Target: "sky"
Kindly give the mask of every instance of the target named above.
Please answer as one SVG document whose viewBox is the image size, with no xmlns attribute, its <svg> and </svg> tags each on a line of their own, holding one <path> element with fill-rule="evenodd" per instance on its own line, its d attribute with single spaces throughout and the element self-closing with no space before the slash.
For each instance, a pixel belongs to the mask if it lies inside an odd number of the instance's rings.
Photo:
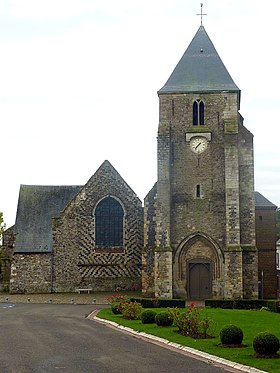
<svg viewBox="0 0 280 373">
<path fill-rule="evenodd" d="M 7 227 L 14 225 L 20 184 L 43 185 L 84 185 L 107 158 L 142 201 L 157 179 L 156 142 L 158 122 L 158 100 L 157 91 L 163 86 L 191 41 L 200 25 L 200 1 L 190 0 L 0 0 L 0 142 L 1 156 L 0 205 Z M 203 11 L 207 15 L 203 17 L 203 24 L 231 76 L 241 91 L 241 114 L 244 118 L 244 124 L 254 135 L 255 175 L 255 189 L 276 205 L 280 206 L 280 120 L 279 27 L 280 1 L 274 0 L 268 2 L 248 0 L 210 0 L 204 2 Z"/>
</svg>

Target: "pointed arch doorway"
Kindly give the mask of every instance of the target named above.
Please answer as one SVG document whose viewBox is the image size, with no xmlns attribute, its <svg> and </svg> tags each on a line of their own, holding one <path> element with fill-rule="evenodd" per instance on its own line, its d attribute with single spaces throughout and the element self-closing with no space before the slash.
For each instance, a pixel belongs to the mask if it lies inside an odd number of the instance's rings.
<svg viewBox="0 0 280 373">
<path fill-rule="evenodd" d="M 212 290 L 211 277 L 212 279 L 211 266 L 212 268 L 210 261 L 199 259 L 194 259 L 187 263 L 187 268 L 188 278 L 187 285 L 188 289 L 186 289 L 190 299 L 199 300 L 203 300 L 212 297 Z"/>
<path fill-rule="evenodd" d="M 223 295 L 223 289 L 222 268 L 224 261 L 223 252 L 217 243 L 209 236 L 201 232 L 197 232 L 186 237 L 179 245 L 174 255 L 173 288 L 173 292 L 175 296 L 183 297 L 190 300 L 204 300 L 208 298 L 221 298 Z"/>
</svg>

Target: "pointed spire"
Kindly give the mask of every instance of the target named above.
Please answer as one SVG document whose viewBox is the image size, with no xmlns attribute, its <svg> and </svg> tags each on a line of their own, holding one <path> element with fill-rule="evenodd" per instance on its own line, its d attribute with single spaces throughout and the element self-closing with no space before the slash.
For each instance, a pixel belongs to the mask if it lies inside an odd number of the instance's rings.
<svg viewBox="0 0 280 373">
<path fill-rule="evenodd" d="M 166 83 L 158 92 L 159 94 L 170 93 L 199 92 L 224 91 L 240 92 L 227 70 L 217 52 L 213 44 L 203 26 L 200 26 L 192 41 Z"/>
</svg>

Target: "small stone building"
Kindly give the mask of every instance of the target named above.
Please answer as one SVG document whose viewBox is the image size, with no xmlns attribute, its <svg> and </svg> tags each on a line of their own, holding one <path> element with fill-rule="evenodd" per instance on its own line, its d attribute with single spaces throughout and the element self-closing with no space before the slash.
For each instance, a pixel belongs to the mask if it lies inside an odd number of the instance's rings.
<svg viewBox="0 0 280 373">
<path fill-rule="evenodd" d="M 259 288 L 259 298 L 270 298 L 272 299 L 277 297 L 277 274 L 276 251 L 276 212 L 277 206 L 272 203 L 259 193 L 255 191 L 255 210 L 256 232 L 256 243 L 258 250 L 258 258 L 259 266 L 258 270 Z"/>
<path fill-rule="evenodd" d="M 89 287 L 95 291 L 102 290 L 112 291 L 142 289 L 143 296 L 180 297 L 192 299 L 219 298 L 255 298 L 259 296 L 276 297 L 275 238 L 275 206 L 258 193 L 254 193 L 254 174 L 253 135 L 244 125 L 240 110 L 240 91 L 228 72 L 203 26 L 200 26 L 191 43 L 164 86 L 159 91 L 158 164 L 158 180 L 144 199 L 144 210 L 139 199 L 108 161 L 105 161 L 85 186 L 21 186 L 15 227 L 7 231 L 4 243 L 6 252 L 11 254 L 10 291 L 15 293 L 22 292 L 64 292 Z M 9 266 L 8 257 L 6 263 L 6 273 Z"/>
</svg>

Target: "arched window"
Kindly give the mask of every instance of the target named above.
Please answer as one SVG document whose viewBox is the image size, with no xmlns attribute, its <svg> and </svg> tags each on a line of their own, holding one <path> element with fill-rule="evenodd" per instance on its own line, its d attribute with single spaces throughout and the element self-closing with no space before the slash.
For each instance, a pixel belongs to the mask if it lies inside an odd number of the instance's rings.
<svg viewBox="0 0 280 373">
<path fill-rule="evenodd" d="M 204 125 L 204 105 L 203 101 L 199 100 L 194 101 L 193 106 L 193 125 Z"/>
<path fill-rule="evenodd" d="M 124 212 L 122 207 L 120 203 L 114 198 L 110 197 L 106 197 L 99 202 L 95 210 L 95 240 L 96 246 L 107 247 L 118 247 L 123 246 L 123 222 Z"/>
</svg>

